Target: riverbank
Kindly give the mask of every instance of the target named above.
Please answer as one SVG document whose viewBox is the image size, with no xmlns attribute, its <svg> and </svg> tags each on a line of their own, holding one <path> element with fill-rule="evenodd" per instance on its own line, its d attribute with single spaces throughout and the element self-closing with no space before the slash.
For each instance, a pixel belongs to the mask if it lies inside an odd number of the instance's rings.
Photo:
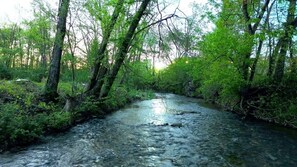
<svg viewBox="0 0 297 167">
<path fill-rule="evenodd" d="M 152 92 L 145 92 L 132 89 L 128 89 L 124 87 L 120 87 L 112 91 L 108 99 L 103 102 L 99 102 L 88 99 L 74 111 L 68 112 L 62 111 L 65 104 L 66 98 L 71 92 L 71 83 L 60 83 L 59 97 L 56 103 L 50 103 L 48 104 L 43 102 L 38 99 L 42 93 L 43 83 L 37 83 L 25 80 L 6 81 L 2 80 L 0 86 L 0 144 L 0 152 L 19 146 L 24 146 L 37 141 L 43 136 L 47 134 L 55 133 L 64 131 L 77 124 L 85 121 L 91 118 L 98 117 L 103 117 L 110 112 L 118 109 L 133 101 L 152 98 L 153 94 Z M 83 91 L 83 85 L 77 87 L 78 91 Z"/>
</svg>

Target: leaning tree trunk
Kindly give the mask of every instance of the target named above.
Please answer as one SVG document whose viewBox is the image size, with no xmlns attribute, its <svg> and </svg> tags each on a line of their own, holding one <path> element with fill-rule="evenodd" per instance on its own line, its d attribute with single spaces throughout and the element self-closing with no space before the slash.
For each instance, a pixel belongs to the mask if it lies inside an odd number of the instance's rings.
<svg viewBox="0 0 297 167">
<path fill-rule="evenodd" d="M 69 6 L 70 0 L 61 0 L 61 3 L 59 7 L 58 14 L 58 18 L 57 29 L 52 53 L 52 57 L 48 76 L 44 91 L 44 97 L 48 100 L 52 100 L 56 98 L 58 96 L 57 89 L 59 81 L 60 73 L 60 65 L 62 52 L 65 34 L 66 34 L 66 22 Z"/>
<path fill-rule="evenodd" d="M 98 73 L 97 78 L 94 85 L 92 89 L 86 92 L 86 94 L 96 96 L 94 97 L 99 97 L 100 93 L 100 91 L 104 83 L 104 77 L 108 71 L 108 68 L 104 66 L 106 65 L 101 65 L 99 70 Z"/>
<path fill-rule="evenodd" d="M 107 96 L 109 92 L 121 66 L 126 56 L 133 37 L 135 33 L 135 31 L 148 5 L 151 0 L 143 0 L 143 1 L 140 7 L 134 16 L 129 28 L 128 32 L 126 33 L 125 37 L 120 45 L 118 50 L 115 56 L 116 58 L 115 63 L 113 67 L 107 76 L 106 76 L 104 84 L 100 92 L 100 94 L 99 98 L 103 98 Z"/>
<path fill-rule="evenodd" d="M 265 13 L 269 5 L 270 1 L 271 0 L 266 0 L 261 8 L 259 13 L 257 16 L 257 18 L 251 18 L 250 13 L 249 15 L 248 4 L 251 3 L 247 1 L 249 0 L 243 0 L 242 3 L 242 10 L 246 25 L 246 32 L 247 32 L 249 36 L 253 37 L 255 34 L 258 28 Z M 252 54 L 253 46 L 251 46 L 253 45 L 249 46 L 249 51 L 244 55 L 242 64 L 241 68 L 241 72 L 244 79 L 247 80 L 249 79 L 248 74 L 249 76 L 250 58 Z M 256 19 L 257 21 L 252 25 L 251 19 Z"/>
<path fill-rule="evenodd" d="M 260 57 L 263 44 L 263 39 L 260 39 L 258 47 L 256 52 L 256 56 L 254 61 L 251 67 L 251 70 L 249 79 L 249 83 L 252 83 L 256 72 L 256 68 L 258 61 Z M 274 4 L 277 1 L 273 1 L 269 8 L 268 8 L 266 17 L 263 28 L 265 31 L 267 26 L 268 28 L 268 32 L 270 28 L 269 27 L 269 22 L 270 14 L 272 10 L 272 8 Z"/>
</svg>

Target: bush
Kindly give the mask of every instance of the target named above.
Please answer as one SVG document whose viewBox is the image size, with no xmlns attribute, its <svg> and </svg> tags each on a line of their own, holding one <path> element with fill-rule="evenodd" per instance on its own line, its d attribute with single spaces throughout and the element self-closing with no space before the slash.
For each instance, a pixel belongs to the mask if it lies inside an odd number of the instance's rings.
<svg viewBox="0 0 297 167">
<path fill-rule="evenodd" d="M 50 115 L 48 117 L 47 128 L 52 131 L 60 131 L 68 128 L 71 124 L 71 116 L 70 112 L 62 112 L 57 111 L 57 112 L 50 113 Z"/>
<path fill-rule="evenodd" d="M 80 106 L 73 111 L 73 115 L 72 115 L 74 120 L 88 118 L 92 116 L 97 116 L 104 113 L 101 110 L 100 106 L 102 103 L 90 96 L 85 99 L 84 100 L 80 105 Z"/>
<path fill-rule="evenodd" d="M 1 105 L 0 112 L 0 141 L 2 144 L 0 148 L 4 149 L 8 147 L 10 147 L 14 145 L 21 145 L 32 142 L 33 141 L 39 138 L 43 133 L 43 126 L 40 125 L 44 123 L 42 119 L 35 119 L 35 117 L 31 117 L 22 113 L 21 108 L 18 104 L 3 104 L 5 105 Z"/>
<path fill-rule="evenodd" d="M 108 96 L 103 102 L 103 108 L 108 111 L 116 110 L 117 109 L 125 105 L 128 101 L 128 92 L 126 88 L 124 87 L 116 87 L 114 86 Z"/>
</svg>

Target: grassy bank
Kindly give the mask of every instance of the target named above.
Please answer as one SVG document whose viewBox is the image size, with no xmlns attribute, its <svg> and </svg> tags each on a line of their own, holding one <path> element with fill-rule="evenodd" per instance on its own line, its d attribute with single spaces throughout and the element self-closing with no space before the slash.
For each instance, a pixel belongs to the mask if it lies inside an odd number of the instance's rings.
<svg viewBox="0 0 297 167">
<path fill-rule="evenodd" d="M 108 98 L 101 102 L 90 99 L 86 99 L 83 103 L 74 110 L 70 112 L 63 111 L 67 95 L 72 94 L 71 83 L 63 83 L 59 84 L 60 96 L 57 103 L 52 103 L 46 104 L 38 99 L 42 91 L 43 83 L 37 83 L 29 81 L 8 81 L 0 80 L 0 144 L 0 152 L 16 146 L 22 146 L 27 145 L 40 139 L 44 134 L 53 133 L 64 131 L 76 124 L 94 117 L 101 117 L 110 112 L 120 108 L 128 103 L 138 99 L 145 99 L 152 98 L 153 94 L 151 91 L 144 92 L 133 89 L 128 89 L 124 87 L 119 87 L 113 90 Z M 76 92 L 83 91 L 83 86 L 81 85 L 77 85 Z"/>
</svg>

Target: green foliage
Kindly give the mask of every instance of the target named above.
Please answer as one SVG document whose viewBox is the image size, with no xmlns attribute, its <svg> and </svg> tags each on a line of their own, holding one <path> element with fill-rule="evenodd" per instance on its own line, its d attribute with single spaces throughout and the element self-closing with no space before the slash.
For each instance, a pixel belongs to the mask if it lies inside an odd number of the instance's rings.
<svg viewBox="0 0 297 167">
<path fill-rule="evenodd" d="M 22 79 L 26 79 L 36 82 L 41 82 L 42 80 L 42 79 L 46 78 L 46 72 L 44 68 L 28 69 L 30 68 L 15 68 L 11 69 L 11 70 L 15 79 L 21 78 Z"/>
<path fill-rule="evenodd" d="M 71 116 L 70 112 L 64 112 L 60 111 L 62 112 L 57 111 L 59 112 L 54 112 L 49 115 L 48 117 L 47 128 L 51 130 L 57 131 L 61 131 L 61 130 L 65 129 L 71 125 Z"/>
<path fill-rule="evenodd" d="M 87 58 L 87 64 L 88 68 L 90 68 L 94 65 L 95 59 L 98 56 L 97 53 L 99 49 L 99 42 L 97 38 L 93 39 L 91 43 L 90 50 L 88 53 Z"/>
<path fill-rule="evenodd" d="M 218 59 L 218 61 L 211 62 L 206 58 L 194 58 L 183 58 L 175 60 L 175 62 L 159 73 L 158 89 L 163 90 L 169 91 L 175 93 L 195 96 L 199 96 L 201 95 L 207 100 L 220 103 L 224 105 L 234 105 L 240 100 L 240 96 L 239 92 L 245 85 L 245 83 L 234 64 L 228 60 L 224 60 L 224 58 Z"/>
<path fill-rule="evenodd" d="M 99 101 L 95 99 L 91 96 L 90 97 L 86 97 L 84 100 L 73 113 L 73 117 L 74 121 L 76 119 L 89 118 L 87 117 L 98 116 L 103 115 L 103 111 L 102 113 L 100 106 L 102 103 Z"/>
<path fill-rule="evenodd" d="M 132 102 L 136 100 L 145 100 L 154 98 L 154 96 L 155 96 L 153 91 L 151 90 L 147 90 L 143 91 L 134 89 L 129 89 L 127 99 L 128 97 L 128 102 Z"/>
<path fill-rule="evenodd" d="M 2 80 L 0 86 L 0 141 L 1 143 L 0 150 L 15 146 L 16 145 L 22 145 L 30 143 L 40 138 L 44 133 L 44 132 L 49 130 L 54 131 L 65 128 L 69 127 L 70 121 L 70 113 L 61 113 L 62 107 L 54 104 L 47 104 L 43 102 L 39 102 L 37 99 L 42 88 L 35 84 L 29 81 L 20 82 L 12 81 L 6 81 Z"/>
<path fill-rule="evenodd" d="M 31 117 L 27 115 L 22 114 L 21 109 L 21 107 L 17 104 L 11 103 L 13 104 L 7 104 L 1 105 L 0 110 L 0 141 L 3 145 L 0 148 L 4 148 L 9 147 L 14 144 L 21 145 L 27 143 L 29 143 L 35 140 L 40 137 L 40 136 L 43 132 L 43 126 L 39 126 L 41 122 L 38 122 L 43 120 L 39 119 L 35 119 L 35 117 Z"/>
<path fill-rule="evenodd" d="M 90 70 L 86 68 L 81 68 L 83 69 L 76 69 L 75 72 L 75 82 L 84 83 L 88 82 L 88 78 L 90 74 Z M 65 69 L 65 70 L 61 72 L 61 81 L 66 82 L 72 82 L 72 70 L 68 69 Z"/>
<path fill-rule="evenodd" d="M 12 146 L 17 145 L 22 145 L 30 143 L 40 138 L 44 133 L 44 131 L 60 131 L 69 127 L 71 123 L 71 116 L 69 112 L 53 112 L 48 115 L 46 113 L 30 114 L 24 111 L 20 105 L 16 103 L 9 103 L 0 105 L 0 141 L 2 144 L 0 147 L 0 149 L 5 149 Z"/>
<path fill-rule="evenodd" d="M 140 61 L 136 61 L 125 65 L 125 67 L 121 69 L 120 73 L 118 78 L 121 78 L 122 81 L 121 82 L 126 86 L 130 88 L 139 89 L 151 89 L 154 82 L 153 70 L 147 60 L 142 62 Z"/>
<path fill-rule="evenodd" d="M 201 85 L 200 90 L 203 95 L 204 98 L 208 100 L 215 101 L 216 101 L 224 105 L 230 106 L 234 105 L 240 100 L 240 96 L 239 94 L 240 90 L 244 87 L 245 83 L 241 76 L 231 62 L 227 61 L 219 61 L 212 63 L 208 68 L 208 70 L 205 70 L 203 74 L 203 81 Z"/>
<path fill-rule="evenodd" d="M 113 87 L 109 95 L 106 99 L 104 99 L 103 103 L 100 105 L 104 111 L 113 111 L 120 108 L 124 106 L 128 103 L 137 100 L 144 100 L 153 98 L 154 96 L 153 92 L 148 90 L 144 91 L 139 90 L 131 88 L 130 86 L 129 90 L 127 87 L 119 86 L 113 86 Z"/>
<path fill-rule="evenodd" d="M 158 89 L 163 90 L 169 91 L 174 93 L 183 94 L 187 94 L 189 90 L 188 90 L 184 88 L 189 87 L 189 89 L 193 89 L 190 87 L 196 87 L 200 85 L 201 75 L 203 65 L 201 59 L 199 58 L 182 58 L 175 60 L 173 64 L 169 65 L 166 69 L 163 70 L 158 73 Z M 195 92 L 193 93 L 197 93 L 199 92 Z"/>
<path fill-rule="evenodd" d="M 85 88 L 84 84 L 76 82 L 75 83 L 67 82 L 62 82 L 60 83 L 59 84 L 58 89 L 58 93 L 63 97 L 67 95 L 74 95 L 78 94 L 83 93 L 83 92 Z M 74 92 L 71 91 L 73 90 Z"/>
<path fill-rule="evenodd" d="M 8 80 L 12 79 L 12 75 L 13 76 L 10 69 L 8 69 L 6 65 L 4 63 L 0 63 L 0 79 L 7 79 Z"/>
<path fill-rule="evenodd" d="M 118 87 L 113 87 L 113 88 L 109 94 L 109 95 L 104 101 L 102 105 L 103 105 L 103 108 L 109 111 L 111 111 L 119 108 L 125 105 L 128 101 L 128 93 L 125 87 L 120 87 L 116 86 Z"/>
<path fill-rule="evenodd" d="M 217 61 L 224 60 L 228 60 L 228 61 L 233 63 L 236 68 L 241 68 L 241 66 L 243 59 L 244 55 L 250 51 L 251 46 L 253 42 L 252 38 L 248 36 L 243 34 L 239 34 L 227 28 L 218 28 L 213 32 L 205 36 L 203 41 L 200 44 L 200 48 L 203 55 L 208 63 L 210 64 Z"/>
<path fill-rule="evenodd" d="M 12 84 L 10 81 L 6 81 L 2 80 L 1 82 L 0 80 L 1 85 L 0 83 L 0 94 L 4 95 L 11 96 L 18 99 L 19 98 L 24 97 L 26 93 L 22 86 L 16 84 Z"/>
</svg>

